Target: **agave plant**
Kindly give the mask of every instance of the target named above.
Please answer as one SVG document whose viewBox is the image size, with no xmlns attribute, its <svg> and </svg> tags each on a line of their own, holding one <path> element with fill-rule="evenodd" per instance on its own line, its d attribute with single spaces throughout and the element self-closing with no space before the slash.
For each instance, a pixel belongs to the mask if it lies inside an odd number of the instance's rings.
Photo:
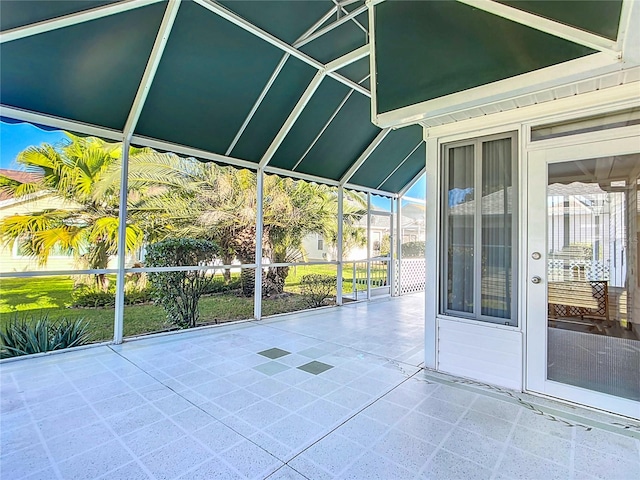
<svg viewBox="0 0 640 480">
<path fill-rule="evenodd" d="M 87 344 L 91 339 L 88 322 L 83 319 L 70 320 L 65 318 L 57 322 L 51 321 L 46 314 L 40 318 L 36 319 L 16 316 L 9 320 L 4 329 L 0 330 L 0 358 L 7 358 L 67 348 Z"/>
</svg>

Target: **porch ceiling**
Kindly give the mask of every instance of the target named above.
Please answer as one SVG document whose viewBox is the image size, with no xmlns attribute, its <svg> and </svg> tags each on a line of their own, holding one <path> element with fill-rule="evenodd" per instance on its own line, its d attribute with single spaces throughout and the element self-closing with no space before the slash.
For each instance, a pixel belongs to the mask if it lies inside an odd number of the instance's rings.
<svg viewBox="0 0 640 480">
<path fill-rule="evenodd" d="M 267 171 L 396 194 L 423 170 L 425 153 L 420 126 L 384 131 L 371 123 L 368 36 L 369 22 L 364 0 L 333 0 L 265 1 L 205 0 L 37 1 L 3 0 L 0 6 L 0 100 L 3 116 L 115 139 L 134 137 L 132 142 L 243 167 L 265 167 Z M 386 111 L 595 53 L 595 49 L 577 41 L 571 41 L 470 6 L 459 2 L 384 2 L 379 8 L 377 81 L 379 111 Z M 484 2 L 505 6 L 616 42 L 623 0 L 586 2 L 540 2 Z M 396 40 L 408 36 L 421 47 L 409 50 Z"/>
</svg>

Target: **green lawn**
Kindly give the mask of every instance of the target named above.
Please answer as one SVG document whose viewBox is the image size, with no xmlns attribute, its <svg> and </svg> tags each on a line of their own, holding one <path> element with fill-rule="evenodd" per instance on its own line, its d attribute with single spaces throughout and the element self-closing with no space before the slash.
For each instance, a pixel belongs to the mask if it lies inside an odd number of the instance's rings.
<svg viewBox="0 0 640 480">
<path fill-rule="evenodd" d="M 113 337 L 114 308 L 69 308 L 72 302 L 71 295 L 75 283 L 71 277 L 35 277 L 33 278 L 8 278 L 0 279 L 0 327 L 7 323 L 14 315 L 38 318 L 46 313 L 53 320 L 65 318 L 72 319 L 84 318 L 90 322 L 93 342 L 109 340 Z M 202 297 L 199 304 L 200 310 L 200 319 L 202 323 L 220 323 L 236 320 L 253 318 L 253 298 L 241 297 L 232 292 Z M 171 327 L 166 324 L 164 310 L 154 304 L 124 306 L 124 336 L 132 336 L 169 329 Z M 280 299 L 264 299 L 262 309 L 264 316 L 301 310 L 307 307 L 300 295 L 294 294 Z"/>
<path fill-rule="evenodd" d="M 108 341 L 113 337 L 114 308 L 71 308 L 74 279 L 65 275 L 55 277 L 11 278 L 0 279 L 0 327 L 4 326 L 9 319 L 17 315 L 21 318 L 25 316 L 37 318 L 45 314 L 50 318 L 55 320 L 64 318 L 73 319 L 84 318 L 90 322 L 93 341 Z M 202 297 L 200 301 L 200 320 L 203 324 L 228 322 L 230 321 L 253 318 L 253 298 L 242 297 L 233 292 Z M 314 265 L 308 266 L 290 267 L 284 290 L 292 295 L 276 299 L 263 299 L 262 311 L 265 316 L 302 310 L 307 308 L 300 294 L 300 282 L 303 276 L 309 274 L 319 274 L 335 276 L 337 269 L 335 265 Z M 124 306 L 124 336 L 132 336 L 166 330 L 172 326 L 166 324 L 164 311 L 160 307 L 151 304 Z M 345 293 L 353 291 L 352 270 L 347 267 L 344 273 L 343 288 Z M 366 284 L 357 284 L 358 290 L 366 289 Z M 358 275 L 367 274 L 359 269 Z"/>
</svg>

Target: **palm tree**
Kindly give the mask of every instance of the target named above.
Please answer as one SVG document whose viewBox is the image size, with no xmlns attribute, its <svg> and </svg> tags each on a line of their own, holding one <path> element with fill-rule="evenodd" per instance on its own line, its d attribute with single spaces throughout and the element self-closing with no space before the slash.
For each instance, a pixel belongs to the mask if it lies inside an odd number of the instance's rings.
<svg viewBox="0 0 640 480">
<path fill-rule="evenodd" d="M 0 223 L 0 239 L 6 244 L 12 245 L 18 242 L 24 251 L 38 259 L 41 264 L 46 263 L 51 251 L 56 248 L 72 251 L 76 257 L 85 260 L 89 269 L 106 269 L 109 257 L 117 253 L 117 241 L 120 186 L 118 181 L 107 181 L 106 174 L 110 169 L 120 169 L 121 144 L 112 144 L 93 137 L 80 137 L 67 133 L 69 140 L 64 145 L 54 146 L 47 144 L 29 147 L 18 155 L 16 161 L 28 171 L 39 174 L 36 180 L 24 183 L 0 176 L 0 188 L 15 198 L 30 198 L 39 193 L 52 195 L 62 200 L 67 208 L 52 208 L 6 217 Z M 140 227 L 133 222 L 126 227 L 126 251 L 131 252 L 140 247 L 143 239 L 143 233 Z M 96 275 L 96 283 L 105 289 L 108 283 L 105 274 Z M 130 154 L 132 159 L 142 150 L 132 149 Z"/>
</svg>

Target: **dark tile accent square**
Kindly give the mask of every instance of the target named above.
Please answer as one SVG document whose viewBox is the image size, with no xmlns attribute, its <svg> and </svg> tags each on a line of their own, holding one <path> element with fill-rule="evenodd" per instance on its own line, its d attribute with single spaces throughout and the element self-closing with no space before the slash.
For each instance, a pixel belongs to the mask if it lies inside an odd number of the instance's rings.
<svg viewBox="0 0 640 480">
<path fill-rule="evenodd" d="M 306 372 L 316 375 L 321 373 L 334 367 L 333 366 L 317 361 L 313 361 L 298 367 L 297 368 Z"/>
<path fill-rule="evenodd" d="M 257 353 L 271 359 L 276 359 L 287 355 L 292 353 L 278 348 L 272 348 Z"/>
</svg>

